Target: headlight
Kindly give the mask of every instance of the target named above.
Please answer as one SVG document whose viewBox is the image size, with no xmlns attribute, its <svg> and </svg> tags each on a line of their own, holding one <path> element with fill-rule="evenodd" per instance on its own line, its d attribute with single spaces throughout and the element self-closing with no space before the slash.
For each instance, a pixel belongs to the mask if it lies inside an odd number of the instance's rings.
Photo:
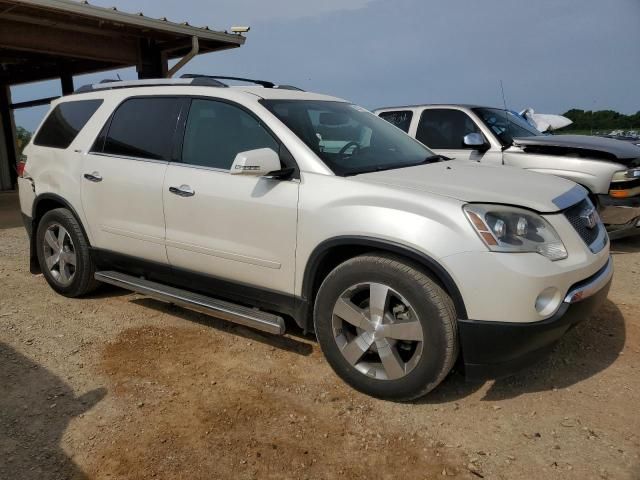
<svg viewBox="0 0 640 480">
<path fill-rule="evenodd" d="M 623 198 L 632 197 L 640 194 L 640 167 L 631 169 L 615 172 L 612 178 L 610 186 L 609 195 L 615 198 Z"/>
<path fill-rule="evenodd" d="M 640 168 L 634 168 L 632 169 L 615 172 L 612 178 L 612 182 L 623 182 L 632 180 L 640 178 Z"/>
<path fill-rule="evenodd" d="M 527 210 L 508 206 L 484 204 L 466 204 L 463 209 L 471 224 L 479 236 L 491 251 L 502 252 L 533 252 L 538 253 L 553 261 L 564 259 L 568 256 L 565 246 L 552 226 L 541 216 Z"/>
</svg>

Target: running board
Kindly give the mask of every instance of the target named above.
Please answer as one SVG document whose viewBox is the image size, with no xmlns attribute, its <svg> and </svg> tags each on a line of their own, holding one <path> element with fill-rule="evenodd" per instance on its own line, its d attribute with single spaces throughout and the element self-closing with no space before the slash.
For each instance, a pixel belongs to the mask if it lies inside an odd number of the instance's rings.
<svg viewBox="0 0 640 480">
<path fill-rule="evenodd" d="M 137 277 L 114 271 L 97 271 L 95 275 L 96 280 L 136 292 L 164 302 L 170 303 L 213 316 L 238 324 L 273 334 L 281 335 L 285 334 L 285 323 L 282 317 L 256 309 L 243 306 L 187 291 Z"/>
</svg>

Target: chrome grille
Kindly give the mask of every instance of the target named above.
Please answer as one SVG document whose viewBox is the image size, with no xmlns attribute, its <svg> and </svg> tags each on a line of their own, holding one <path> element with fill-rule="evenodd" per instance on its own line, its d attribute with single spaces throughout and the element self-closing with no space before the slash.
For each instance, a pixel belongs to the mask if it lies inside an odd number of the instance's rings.
<svg viewBox="0 0 640 480">
<path fill-rule="evenodd" d="M 574 228 L 582 239 L 589 247 L 593 247 L 595 242 L 604 234 L 604 227 L 591 201 L 587 197 L 584 200 L 569 208 L 564 211 L 564 215 Z M 597 251 L 604 247 L 606 240 L 602 246 L 598 245 Z M 595 216 L 588 217 L 591 212 L 595 212 Z M 595 219 L 595 225 L 593 223 Z"/>
</svg>

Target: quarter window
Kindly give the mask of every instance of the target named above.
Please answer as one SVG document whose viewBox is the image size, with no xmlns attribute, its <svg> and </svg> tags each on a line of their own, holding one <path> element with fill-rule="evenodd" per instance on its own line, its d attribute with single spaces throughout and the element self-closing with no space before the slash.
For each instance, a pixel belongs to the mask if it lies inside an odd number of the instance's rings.
<svg viewBox="0 0 640 480">
<path fill-rule="evenodd" d="M 43 124 L 34 140 L 34 144 L 41 146 L 64 149 L 68 148 L 80 131 L 86 124 L 104 101 L 95 99 L 97 100 L 87 100 L 68 102 L 58 104 L 52 111 Z"/>
<path fill-rule="evenodd" d="M 127 100 L 116 110 L 108 127 L 108 134 L 100 134 L 93 151 L 101 151 L 107 154 L 157 160 L 169 161 L 172 155 L 173 143 L 177 120 L 181 105 L 181 99 L 161 97 L 149 97 L 145 98 L 134 98 Z"/>
<path fill-rule="evenodd" d="M 193 99 L 187 122 L 183 145 L 182 162 L 186 164 L 229 170 L 236 156 L 240 152 L 263 148 L 271 148 L 278 153 L 280 145 L 255 117 L 238 107 L 225 102 L 200 99 Z"/>
<path fill-rule="evenodd" d="M 413 111 L 403 110 L 398 111 L 393 111 L 381 112 L 379 115 L 380 117 L 404 131 L 404 132 L 408 133 L 413 115 Z"/>
<path fill-rule="evenodd" d="M 474 148 L 465 145 L 463 140 L 466 135 L 470 133 L 481 133 L 474 121 L 465 113 L 459 110 L 447 109 L 428 109 L 423 112 L 419 123 L 416 138 L 424 144 L 433 149 L 465 149 Z"/>
</svg>

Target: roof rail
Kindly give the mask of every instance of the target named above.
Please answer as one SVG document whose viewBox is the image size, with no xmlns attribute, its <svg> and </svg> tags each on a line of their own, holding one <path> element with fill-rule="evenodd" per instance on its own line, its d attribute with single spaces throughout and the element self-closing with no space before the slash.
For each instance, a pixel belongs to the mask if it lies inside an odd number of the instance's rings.
<svg viewBox="0 0 640 480">
<path fill-rule="evenodd" d="M 90 84 L 79 87 L 74 93 L 82 93 L 94 91 L 149 86 L 174 86 L 183 85 L 200 86 L 223 87 L 227 87 L 227 85 L 213 78 L 199 77 L 193 77 L 189 78 L 169 79 L 152 79 L 121 81 L 107 79 L 95 84 Z"/>
<path fill-rule="evenodd" d="M 240 77 L 226 76 L 209 75 L 193 74 L 184 74 L 179 78 L 184 79 L 195 79 L 193 80 L 202 79 L 225 80 L 229 80 L 245 82 L 263 86 L 264 88 L 281 89 L 303 91 L 303 90 L 297 87 L 288 85 L 278 85 L 274 83 L 269 81 L 252 79 Z"/>
<path fill-rule="evenodd" d="M 224 76 L 214 76 L 194 74 L 184 74 L 180 78 L 132 80 L 122 81 L 123 80 L 104 79 L 98 83 L 85 85 L 78 88 L 74 93 L 83 93 L 95 91 L 148 86 L 175 86 L 182 85 L 219 87 L 223 88 L 229 86 L 219 80 L 233 80 L 257 84 L 266 88 L 303 91 L 302 89 L 288 85 L 277 85 L 272 82 L 238 77 Z"/>
</svg>

